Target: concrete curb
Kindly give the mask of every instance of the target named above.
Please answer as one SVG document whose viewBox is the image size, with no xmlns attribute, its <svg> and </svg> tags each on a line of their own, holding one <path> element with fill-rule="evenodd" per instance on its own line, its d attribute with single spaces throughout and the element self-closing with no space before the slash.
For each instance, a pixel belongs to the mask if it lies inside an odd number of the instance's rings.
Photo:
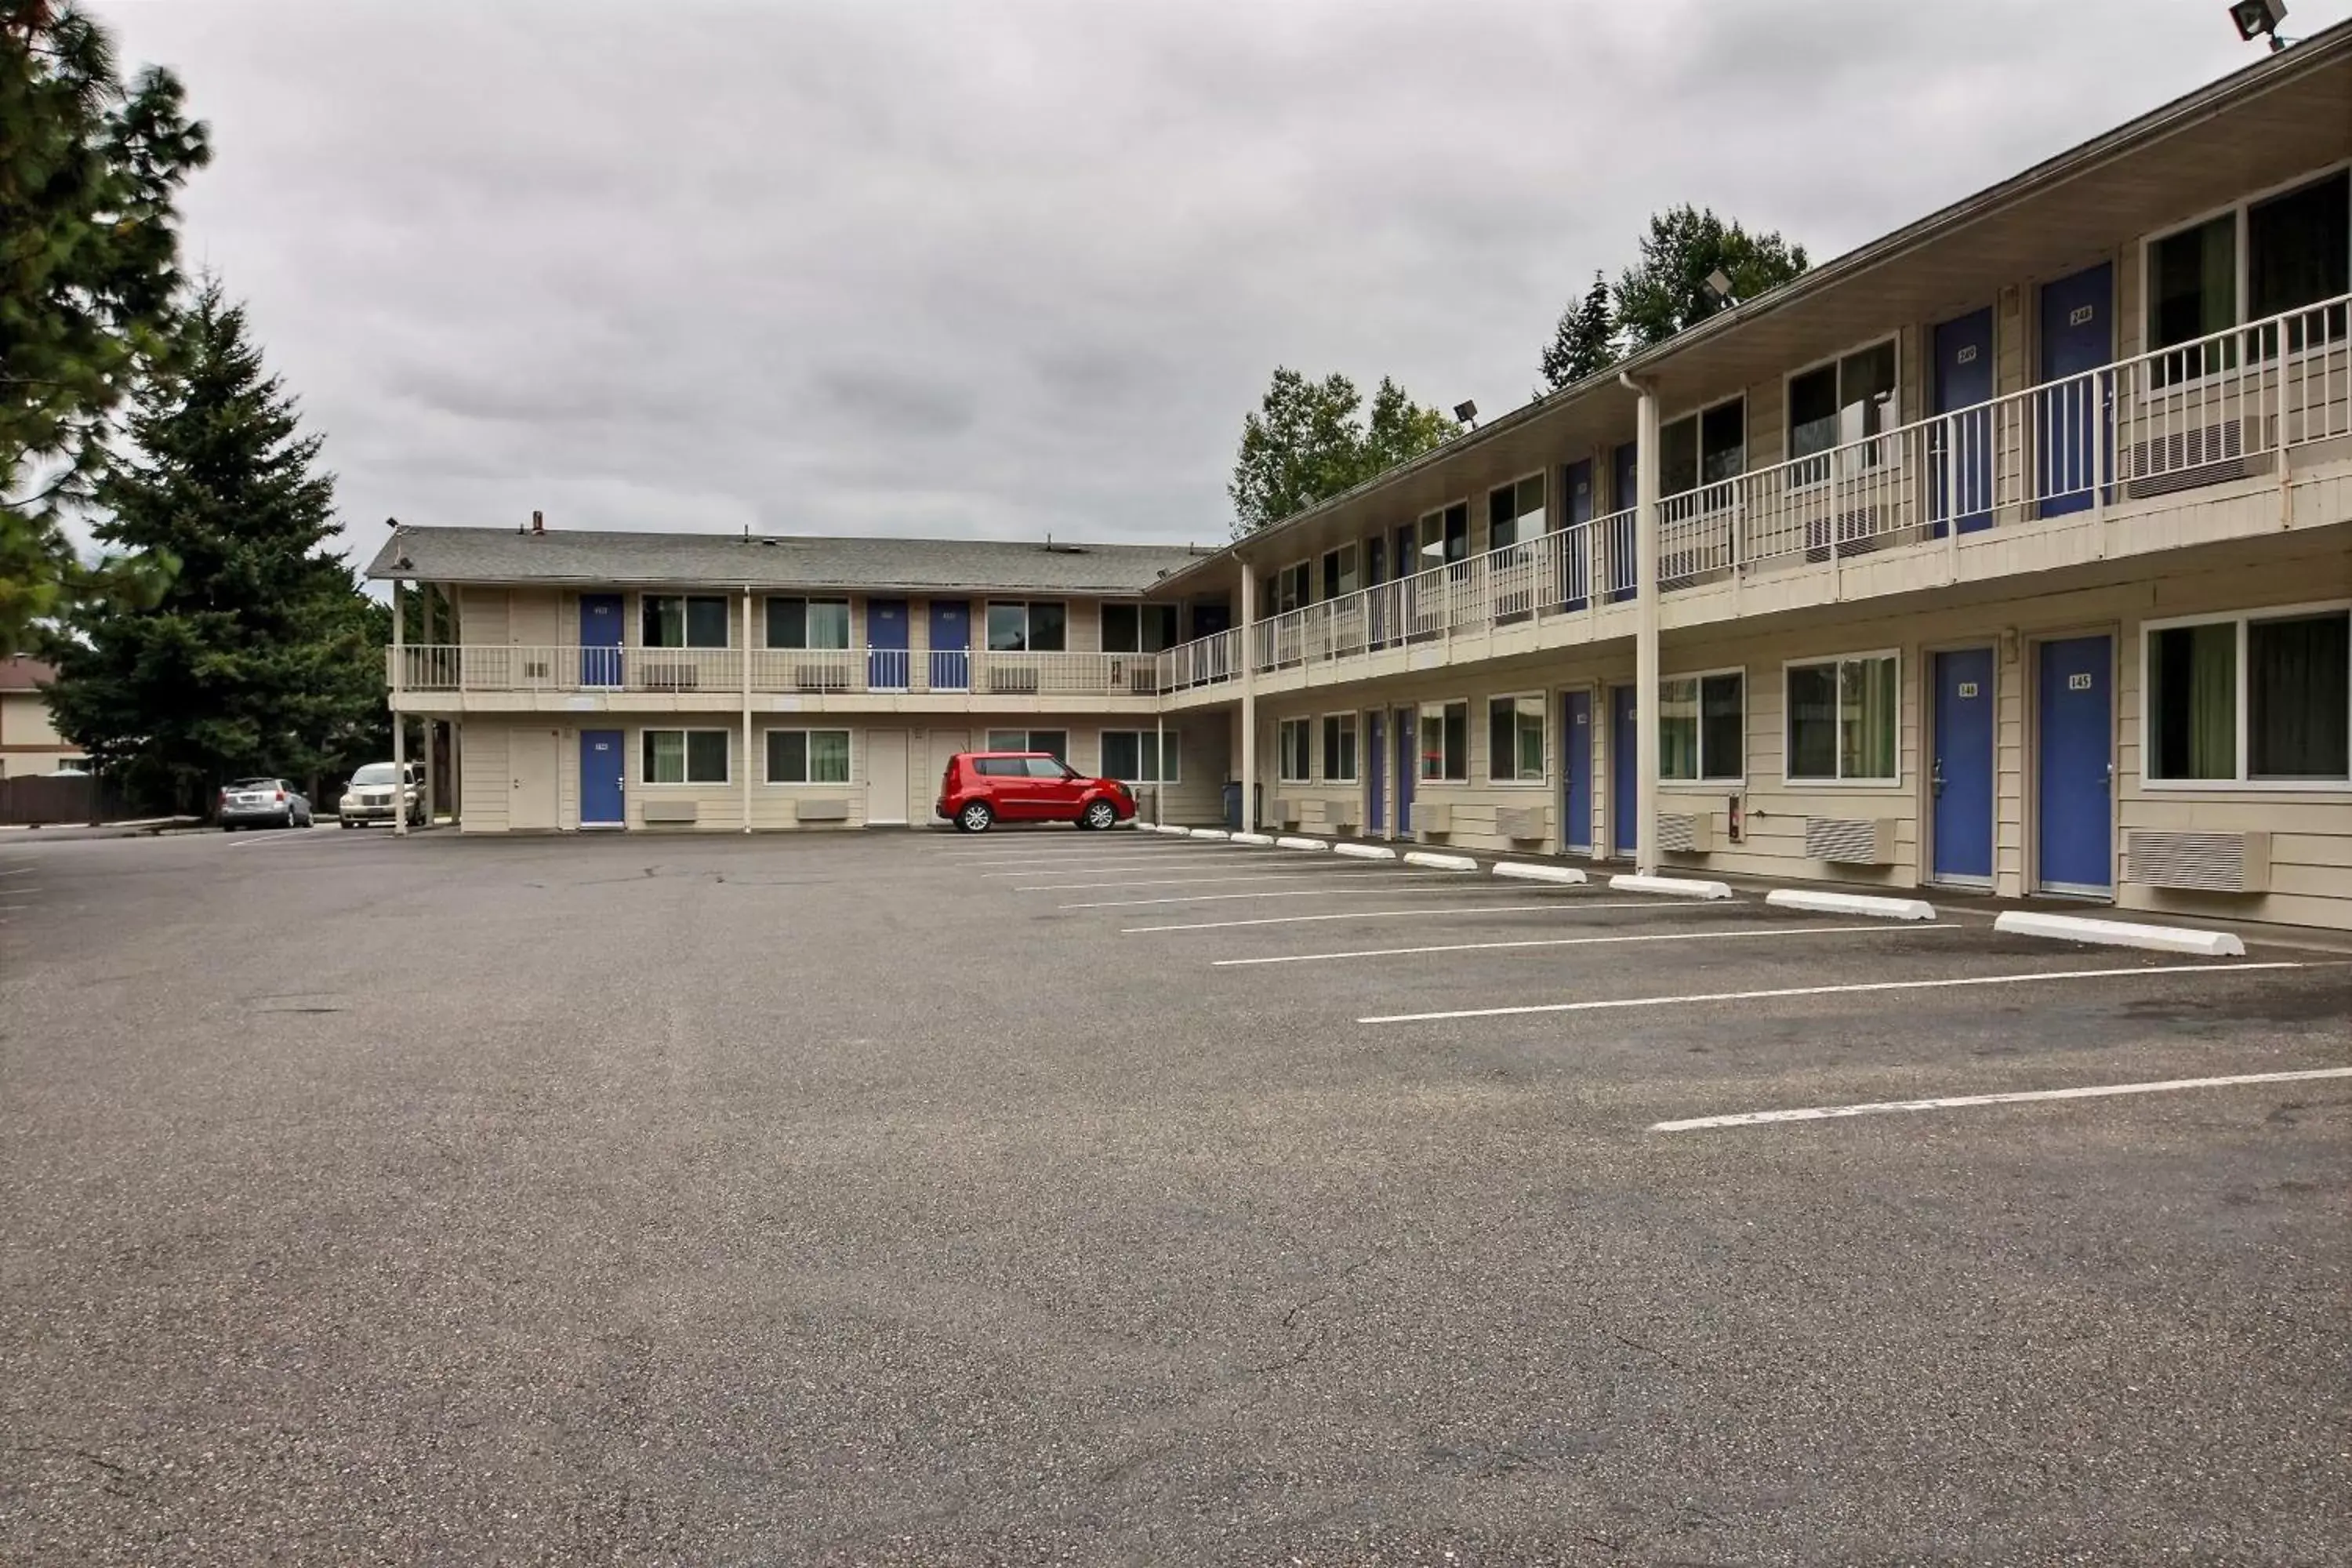
<svg viewBox="0 0 2352 1568">
<path fill-rule="evenodd" d="M 2013 910 L 1998 915 L 1994 929 L 1999 932 L 2209 957 L 2243 957 L 2246 952 L 2242 941 L 2233 934 Z"/>
<path fill-rule="evenodd" d="M 1500 862 L 1492 867 L 1492 874 L 1496 877 L 1567 885 L 1584 884 L 1588 879 L 1586 873 L 1580 868 L 1537 864 Z"/>
<path fill-rule="evenodd" d="M 1294 837 L 1279 837 L 1275 841 L 1276 847 L 1290 850 L 1321 852 L 1330 847 L 1324 840 Z"/>
<path fill-rule="evenodd" d="M 1275 842 L 1273 836 L 1252 832 L 1237 832 L 1231 834 L 1229 841 L 1234 845 L 1264 847 L 1272 847 Z"/>
<path fill-rule="evenodd" d="M 1728 885 L 1718 881 L 1625 874 L 1612 876 L 1609 883 L 1610 890 L 1708 900 L 1728 900 L 1733 896 Z"/>
<path fill-rule="evenodd" d="M 1184 826 L 1162 824 L 1151 826 L 1150 831 L 1163 835 L 1180 837 L 1189 837 L 1190 830 Z"/>
<path fill-rule="evenodd" d="M 1220 829 L 1193 827 L 1186 830 L 1189 837 L 1193 838 L 1223 841 L 1229 840 L 1231 836 L 1227 830 Z"/>
<path fill-rule="evenodd" d="M 1798 889 L 1776 889 L 1769 893 L 1765 901 L 1770 906 L 1815 912 L 1922 921 L 1934 921 L 1937 916 L 1933 905 L 1924 900 Z"/>
<path fill-rule="evenodd" d="M 1412 850 L 1402 855 L 1403 863 L 1424 868 L 1453 871 L 1476 871 L 1477 861 L 1473 857 L 1421 850 Z"/>
<path fill-rule="evenodd" d="M 1396 851 L 1386 847 L 1346 842 L 1332 845 L 1332 852 L 1337 855 L 1364 859 L 1391 860 L 1396 858 Z"/>
</svg>

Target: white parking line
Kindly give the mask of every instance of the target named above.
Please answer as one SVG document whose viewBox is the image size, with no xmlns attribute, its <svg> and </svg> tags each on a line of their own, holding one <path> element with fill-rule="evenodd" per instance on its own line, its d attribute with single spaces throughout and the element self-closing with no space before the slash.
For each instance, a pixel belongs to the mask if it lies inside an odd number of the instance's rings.
<svg viewBox="0 0 2352 1568">
<path fill-rule="evenodd" d="M 1393 884 L 1378 887 L 1331 889 L 1326 888 L 1286 889 L 1272 890 L 1158 897 L 1137 900 L 1082 902 L 1057 906 L 1062 910 L 1100 909 L 1279 898 L 1367 896 L 1386 896 L 1402 890 Z"/>
<path fill-rule="evenodd" d="M 1245 966 L 1476 951 L 1631 943 L 1749 939 L 1778 937 L 1960 929 L 1955 924 L 1915 925 L 1905 928 L 1874 924 L 1868 925 L 1646 933 L 1643 934 L 1518 940 L 1217 960 L 1212 966 Z"/>
<path fill-rule="evenodd" d="M 1274 880 L 1296 885 L 1306 879 L 1297 871 L 1286 872 L 1262 870 L 1208 877 L 1134 878 L 1108 881 L 1063 882 L 1015 887 L 1010 890 L 1020 892 L 1059 890 L 1082 890 L 1178 885 L 1231 884 Z"/>
<path fill-rule="evenodd" d="M 28 867 L 17 868 L 0 870 L 0 877 L 16 877 L 32 874 L 34 868 Z"/>
<path fill-rule="evenodd" d="M 1509 913 L 1549 913 L 1572 910 L 1660 909 L 1654 900 L 1633 902 L 1601 901 L 1579 899 L 1529 901 L 1500 906 L 1448 907 L 1441 905 L 1366 911 L 1354 910 L 1306 915 L 1255 918 L 1196 923 L 1165 924 L 1122 929 L 1120 935 L 1223 930 L 1262 926 L 1392 918 L 1444 918 Z"/>
<path fill-rule="evenodd" d="M 1981 1106 L 2148 1094 L 2200 1089 L 2352 1077 L 2352 1066 L 2029 1091 L 2018 1091 L 1740 1113 L 1659 1122 L 1650 1126 L 1652 1131 L 1678 1131 L 1833 1119 L 1876 1114 L 1960 1109 Z"/>
<path fill-rule="evenodd" d="M 1872 993 L 2131 976 L 2230 973 L 2307 967 L 2299 962 L 2221 963 L 1871 983 L 1677 995 L 1653 996 L 1367 1016 L 1356 1020 L 1366 1025 L 1452 1020 L 1506 1016 L 1576 1012 L 1840 994 Z"/>
<path fill-rule="evenodd" d="M 1062 866 L 1034 861 L 1008 869 L 970 871 L 984 879 L 1004 879 L 1045 874 L 1095 873 L 1129 869 L 1148 869 L 1163 868 L 1185 870 L 1219 867 L 1233 868 L 1237 863 L 1233 856 L 1216 856 L 1190 860 L 1176 860 L 1158 864 L 1135 861 L 1088 862 Z M 1295 874 L 1312 870 L 1317 868 L 1285 864 L 1266 867 L 1266 871 L 1282 870 Z"/>
</svg>

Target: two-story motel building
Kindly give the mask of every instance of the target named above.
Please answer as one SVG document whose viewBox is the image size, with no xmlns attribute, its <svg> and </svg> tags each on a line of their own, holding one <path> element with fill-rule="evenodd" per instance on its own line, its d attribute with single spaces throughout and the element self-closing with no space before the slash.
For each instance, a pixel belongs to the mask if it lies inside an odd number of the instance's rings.
<svg viewBox="0 0 2352 1568">
<path fill-rule="evenodd" d="M 369 570 L 424 588 L 434 634 L 392 657 L 397 708 L 449 722 L 466 830 L 831 827 L 924 820 L 944 756 L 966 746 L 1040 746 L 1140 784 L 1148 817 L 1213 823 L 1229 777 L 1257 820 L 1298 830 L 1895 888 L 1939 886 L 2352 929 L 2352 25 L 2289 48 L 1247 539 L 1223 550 L 401 528 Z"/>
</svg>

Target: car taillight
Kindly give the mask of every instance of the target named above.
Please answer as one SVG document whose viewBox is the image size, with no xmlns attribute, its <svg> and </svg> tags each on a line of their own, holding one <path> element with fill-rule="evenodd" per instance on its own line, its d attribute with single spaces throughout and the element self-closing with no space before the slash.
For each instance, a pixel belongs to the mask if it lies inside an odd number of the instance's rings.
<svg viewBox="0 0 2352 1568">
<path fill-rule="evenodd" d="M 283 803 L 287 798 L 286 793 L 281 790 L 275 793 L 274 800 Z"/>
</svg>

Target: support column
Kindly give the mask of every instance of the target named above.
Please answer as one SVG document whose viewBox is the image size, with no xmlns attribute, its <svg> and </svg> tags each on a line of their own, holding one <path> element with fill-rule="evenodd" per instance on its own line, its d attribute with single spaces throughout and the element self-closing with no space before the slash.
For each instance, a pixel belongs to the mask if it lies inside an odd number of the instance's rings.
<svg viewBox="0 0 2352 1568">
<path fill-rule="evenodd" d="M 420 792 L 426 825 L 431 826 L 437 818 L 437 798 L 435 767 L 437 721 L 428 713 L 425 719 L 422 736 L 422 759 L 423 777 Z M 429 584 L 420 584 L 421 628 L 424 645 L 428 650 L 438 646 L 436 632 L 435 587 Z M 429 651 L 425 656 L 429 662 L 436 657 Z"/>
<path fill-rule="evenodd" d="M 742 610 L 740 657 L 740 666 L 742 742 L 741 796 L 742 832 L 749 834 L 751 830 L 754 767 L 751 661 L 752 644 L 752 603 L 751 587 L 747 583 L 742 589 Z M 758 763 L 764 770 L 764 757 Z"/>
<path fill-rule="evenodd" d="M 1255 610 L 1255 587 L 1250 564 L 1235 556 L 1240 568 L 1238 652 L 1242 683 L 1241 702 L 1242 732 L 1241 759 L 1241 821 L 1244 831 L 1256 831 L 1256 764 L 1257 719 L 1255 689 L 1254 630 Z"/>
<path fill-rule="evenodd" d="M 1164 792 L 1167 773 L 1166 762 L 1164 714 L 1164 694 L 1158 694 L 1155 703 L 1155 765 L 1153 782 L 1153 810 L 1155 825 L 1165 825 Z"/>
<path fill-rule="evenodd" d="M 1660 729 L 1659 563 L 1660 416 L 1654 390 L 1631 381 L 1638 394 L 1636 486 L 1637 581 L 1636 673 L 1635 677 L 1637 813 L 1635 863 L 1639 873 L 1654 876 L 1658 868 L 1657 812 L 1659 787 Z"/>
<path fill-rule="evenodd" d="M 387 699 L 391 712 L 394 762 L 395 766 L 394 836 L 407 836 L 407 815 L 404 808 L 405 748 L 404 716 L 399 700 L 404 672 L 404 611 L 401 579 L 391 580 L 390 594 L 393 624 L 392 668 Z"/>
</svg>

